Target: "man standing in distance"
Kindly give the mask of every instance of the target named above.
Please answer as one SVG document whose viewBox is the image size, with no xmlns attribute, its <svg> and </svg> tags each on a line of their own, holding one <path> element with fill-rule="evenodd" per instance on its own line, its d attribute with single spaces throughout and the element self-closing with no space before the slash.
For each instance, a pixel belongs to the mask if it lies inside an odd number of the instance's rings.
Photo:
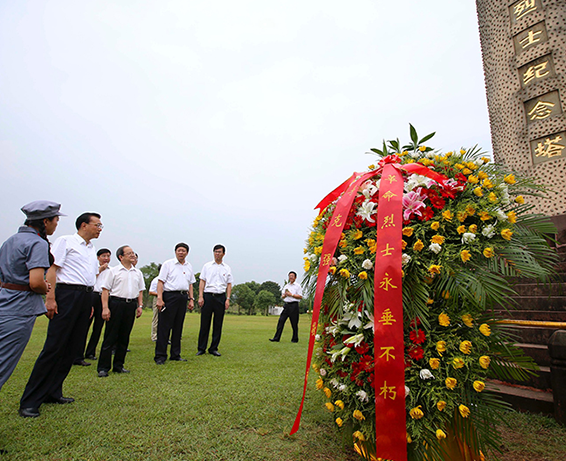
<svg viewBox="0 0 566 461">
<path fill-rule="evenodd" d="M 222 245 L 215 245 L 213 250 L 214 260 L 205 264 L 200 274 L 199 291 L 199 305 L 201 308 L 201 319 L 197 355 L 203 355 L 206 351 L 212 318 L 214 314 L 211 345 L 208 350 L 210 354 L 219 357 L 218 347 L 220 342 L 224 315 L 230 304 L 230 299 L 233 279 L 230 267 L 222 261 L 225 254 L 225 247 Z"/>
<path fill-rule="evenodd" d="M 23 417 L 36 417 L 40 415 L 39 408 L 42 403 L 71 403 L 75 399 L 63 397 L 62 386 L 76 358 L 81 352 L 92 312 L 92 297 L 98 266 L 95 249 L 91 241 L 99 236 L 103 228 L 99 213 L 84 213 L 76 219 L 77 234 L 65 236 L 56 239 L 51 251 L 55 261 L 47 272 L 46 281 L 56 288 L 47 293 L 45 303 L 50 320 L 44 347 L 35 364 L 21 399 L 19 414 Z"/>
<path fill-rule="evenodd" d="M 297 275 L 293 270 L 288 274 L 289 278 L 289 281 L 282 290 L 282 297 L 285 303 L 283 310 L 278 321 L 276 332 L 274 336 L 270 341 L 275 342 L 279 342 L 287 319 L 289 317 L 293 332 L 291 343 L 292 342 L 297 343 L 298 341 L 299 300 L 302 299 L 302 289 L 299 283 L 296 282 Z"/>
<path fill-rule="evenodd" d="M 152 280 L 150 284 L 149 291 L 149 295 L 153 297 L 152 302 L 152 308 L 153 312 L 152 321 L 151 338 L 153 342 L 157 342 L 157 337 L 158 317 L 159 311 L 157 307 L 157 286 L 159 278 L 160 277 L 156 276 Z M 162 265 L 160 263 L 157 268 L 158 274 L 161 269 Z"/>
<path fill-rule="evenodd" d="M 97 369 L 99 377 L 107 377 L 111 367 L 115 373 L 130 373 L 123 367 L 131 332 L 135 318 L 141 317 L 143 305 L 143 294 L 145 287 L 142 273 L 133 266 L 136 259 L 134 251 L 128 246 L 123 246 L 117 249 L 116 255 L 121 264 L 110 269 L 108 275 L 103 283 L 102 304 L 103 308 L 102 317 L 107 322 L 104 337 Z M 116 349 L 112 367 L 112 351 Z"/>
<path fill-rule="evenodd" d="M 191 311 L 194 307 L 193 284 L 196 280 L 190 263 L 185 261 L 190 249 L 186 243 L 178 243 L 175 247 L 175 258 L 163 262 L 158 278 L 157 291 L 157 300 L 156 304 L 159 311 L 158 316 L 157 338 L 154 361 L 161 366 L 167 358 L 167 347 L 170 335 L 171 339 L 170 360 L 177 361 L 187 361 L 181 358 L 181 337 L 187 306 Z"/>
</svg>

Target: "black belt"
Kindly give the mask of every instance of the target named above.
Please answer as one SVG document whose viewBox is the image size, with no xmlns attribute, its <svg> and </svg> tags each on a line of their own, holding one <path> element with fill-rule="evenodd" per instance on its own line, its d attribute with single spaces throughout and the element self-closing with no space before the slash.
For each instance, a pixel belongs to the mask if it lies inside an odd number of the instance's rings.
<svg viewBox="0 0 566 461">
<path fill-rule="evenodd" d="M 113 296 L 110 296 L 110 299 L 127 303 L 131 303 L 136 301 L 138 299 L 136 298 L 125 298 Z"/>
<path fill-rule="evenodd" d="M 70 290 L 80 291 L 89 292 L 93 292 L 94 288 L 93 286 L 79 285 L 75 284 L 57 283 L 56 288 L 60 287 L 63 288 Z"/>
<path fill-rule="evenodd" d="M 187 295 L 190 293 L 186 290 L 173 290 L 169 291 L 165 291 L 164 293 L 179 293 L 183 295 Z"/>
<path fill-rule="evenodd" d="M 226 292 L 220 293 L 204 292 L 204 294 L 215 296 L 225 296 L 226 294 Z"/>
</svg>

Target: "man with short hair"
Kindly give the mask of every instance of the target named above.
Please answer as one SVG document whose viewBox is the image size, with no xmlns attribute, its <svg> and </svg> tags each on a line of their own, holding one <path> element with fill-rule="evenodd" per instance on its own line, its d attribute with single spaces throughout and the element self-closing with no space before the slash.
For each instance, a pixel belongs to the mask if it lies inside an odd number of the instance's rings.
<svg viewBox="0 0 566 461">
<path fill-rule="evenodd" d="M 47 293 L 45 303 L 50 320 L 43 349 L 37 359 L 21 399 L 19 414 L 23 417 L 38 417 L 41 403 L 55 403 L 64 404 L 74 402 L 73 398 L 63 397 L 62 385 L 72 367 L 74 361 L 84 345 L 84 341 L 92 309 L 92 295 L 98 269 L 96 251 L 91 240 L 98 238 L 103 228 L 99 213 L 84 213 L 76 219 L 77 234 L 59 237 L 54 243 L 51 250 L 55 263 L 47 270 L 46 280 L 56 288 Z"/>
<path fill-rule="evenodd" d="M 219 357 L 222 355 L 218 352 L 218 348 L 221 338 L 222 328 L 225 311 L 229 308 L 233 280 L 231 269 L 223 260 L 225 253 L 225 247 L 219 244 L 214 246 L 213 250 L 214 260 L 205 264 L 200 274 L 199 291 L 199 305 L 201 308 L 201 319 L 197 355 L 203 355 L 206 351 L 212 318 L 214 316 L 212 331 L 212 340 L 208 352 L 214 356 Z"/>
<path fill-rule="evenodd" d="M 123 246 L 117 249 L 116 255 L 120 264 L 110 269 L 102 287 L 102 317 L 107 322 L 104 337 L 97 369 L 99 377 L 107 377 L 111 367 L 114 373 L 130 373 L 123 366 L 125 361 L 130 335 L 135 319 L 141 317 L 143 305 L 143 294 L 145 287 L 142 273 L 134 267 L 136 256 L 130 246 Z M 112 351 L 115 347 L 114 361 L 112 365 Z"/>
<path fill-rule="evenodd" d="M 151 338 L 153 342 L 157 342 L 157 337 L 158 317 L 159 311 L 157 307 L 157 286 L 159 278 L 158 275 L 151 280 L 149 290 L 149 295 L 153 297 L 152 302 L 152 308 L 153 312 L 152 321 Z M 158 274 L 161 269 L 162 265 L 160 263 L 157 268 Z"/>
<path fill-rule="evenodd" d="M 282 297 L 285 303 L 282 312 L 278 321 L 276 332 L 274 336 L 270 341 L 279 343 L 287 318 L 289 318 L 293 332 L 291 342 L 297 343 L 298 341 L 299 300 L 302 299 L 302 289 L 299 283 L 296 282 L 297 273 L 293 271 L 288 273 L 289 281 L 282 289 Z"/>
<path fill-rule="evenodd" d="M 163 365 L 167 358 L 167 346 L 170 337 L 171 342 L 170 355 L 169 359 L 173 361 L 187 361 L 181 357 L 181 337 L 188 301 L 188 307 L 191 311 L 194 307 L 193 288 L 192 284 L 196 281 L 191 264 L 186 259 L 189 252 L 189 246 L 185 243 L 178 243 L 175 247 L 175 258 L 168 260 L 163 263 L 158 277 L 156 305 L 159 311 L 158 316 L 157 338 L 154 361 L 159 365 Z"/>
</svg>

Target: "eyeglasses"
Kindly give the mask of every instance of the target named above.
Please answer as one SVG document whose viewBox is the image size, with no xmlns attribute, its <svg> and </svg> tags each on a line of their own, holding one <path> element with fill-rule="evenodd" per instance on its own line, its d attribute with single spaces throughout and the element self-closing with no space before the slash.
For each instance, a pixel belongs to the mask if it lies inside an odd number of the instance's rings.
<svg viewBox="0 0 566 461">
<path fill-rule="evenodd" d="M 102 223 L 97 223 L 95 224 L 94 225 L 94 226 L 101 230 L 105 227 L 104 226 Z"/>
</svg>

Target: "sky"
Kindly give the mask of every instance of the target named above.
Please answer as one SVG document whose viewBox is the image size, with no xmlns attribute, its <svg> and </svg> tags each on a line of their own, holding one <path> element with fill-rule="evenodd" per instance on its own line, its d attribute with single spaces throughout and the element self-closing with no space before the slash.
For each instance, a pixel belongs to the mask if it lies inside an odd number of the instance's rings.
<svg viewBox="0 0 566 461">
<path fill-rule="evenodd" d="M 100 212 L 105 228 L 94 246 L 114 250 L 127 243 L 140 255 L 140 266 L 173 258 L 175 243 L 187 242 L 191 249 L 188 258 L 197 273 L 211 257 L 214 244 L 226 245 L 225 262 L 231 266 L 236 283 L 272 280 L 281 284 L 290 270 L 302 273 L 304 244 L 319 200 L 356 171 L 364 171 L 377 157 L 365 153 L 386 139 L 408 140 L 409 122 L 423 135 L 436 131 L 429 145 L 444 151 L 479 145 L 489 154 L 491 146 L 475 1 L 369 0 L 206 1 L 198 0 L 151 1 L 1 0 L 0 5 L 0 193 L 1 197 L 0 242 L 8 238 L 26 219 L 19 209 L 28 202 L 45 199 L 61 203 L 65 215 L 51 239 L 75 232 L 74 219 L 84 211 Z"/>
</svg>

